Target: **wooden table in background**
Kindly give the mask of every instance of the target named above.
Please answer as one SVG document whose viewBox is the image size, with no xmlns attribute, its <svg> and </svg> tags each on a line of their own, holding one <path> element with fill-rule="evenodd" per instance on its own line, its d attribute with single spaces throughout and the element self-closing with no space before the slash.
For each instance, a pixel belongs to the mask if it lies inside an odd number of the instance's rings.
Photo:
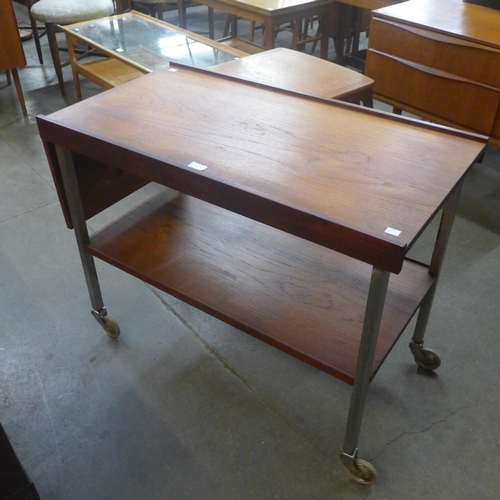
<svg viewBox="0 0 500 500">
<path fill-rule="evenodd" d="M 234 16 L 239 17 L 264 25 L 264 40 L 263 44 L 266 49 L 274 48 L 275 42 L 275 28 L 283 24 L 301 20 L 305 18 L 320 17 L 320 24 L 322 24 L 322 18 L 328 11 L 334 2 L 334 0 L 200 0 L 196 2 L 206 5 L 212 9 L 221 11 Z M 233 38 L 237 36 L 237 23 L 234 21 L 232 34 Z M 296 22 L 296 30 L 300 26 Z M 320 41 L 323 45 L 323 36 Z"/>
<path fill-rule="evenodd" d="M 45 117 L 39 115 L 38 122 L 66 222 L 75 232 L 95 318 L 112 337 L 120 334 L 117 324 L 107 316 L 97 278 L 96 257 L 354 386 L 341 459 L 354 478 L 368 484 L 377 478 L 374 468 L 357 457 L 358 441 L 369 384 L 414 314 L 419 310 L 410 350 L 419 366 L 432 371 L 440 364 L 437 355 L 422 344 L 463 178 L 483 151 L 487 139 L 345 103 L 277 89 L 194 68 L 177 67 L 175 73 L 165 68 Z M 166 186 L 166 190 L 90 236 L 85 221 L 151 181 Z M 441 208 L 442 220 L 431 263 L 420 263 L 405 256 Z"/>
<path fill-rule="evenodd" d="M 340 100 L 357 104 L 363 103 L 365 106 L 372 107 L 373 103 L 372 94 L 373 80 L 353 70 L 298 51 L 285 48 L 275 48 L 264 52 L 217 65 L 209 68 L 213 71 L 284 89 L 311 94 L 316 96 Z"/>
<path fill-rule="evenodd" d="M 173 61 L 200 67 L 208 67 L 238 58 L 247 57 L 247 53 L 237 49 L 135 11 L 60 27 L 66 35 L 77 101 L 82 99 L 81 87 L 79 81 L 79 74 L 105 89 L 109 89 L 158 69 L 166 67 Z M 93 48 L 105 57 L 89 62 L 77 57 L 74 46 L 79 42 Z"/>
<path fill-rule="evenodd" d="M 363 71 L 365 54 L 359 54 L 358 51 L 360 33 L 368 30 L 370 19 L 370 11 L 399 3 L 405 0 L 336 0 L 334 4 L 325 18 L 323 27 L 325 34 L 321 48 L 321 57 L 327 58 L 328 44 L 329 37 L 333 39 L 336 55 L 335 62 L 344 65 L 350 60 L 351 65 Z M 350 40 L 350 47 L 345 46 Z"/>
</svg>

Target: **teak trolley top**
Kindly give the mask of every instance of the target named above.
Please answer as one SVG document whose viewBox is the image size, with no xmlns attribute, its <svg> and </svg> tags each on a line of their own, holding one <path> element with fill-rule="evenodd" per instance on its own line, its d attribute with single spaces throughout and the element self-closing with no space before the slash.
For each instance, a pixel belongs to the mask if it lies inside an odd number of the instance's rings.
<svg viewBox="0 0 500 500">
<path fill-rule="evenodd" d="M 377 477 L 372 466 L 357 457 L 357 445 L 368 385 L 415 312 L 420 310 L 410 349 L 419 365 L 431 370 L 439 366 L 439 357 L 422 344 L 438 275 L 452 223 L 462 179 L 484 149 L 486 138 L 303 94 L 271 88 L 219 74 L 179 66 L 154 73 L 37 120 L 68 227 L 74 228 L 88 285 L 94 315 L 111 336 L 118 336 L 118 326 L 109 318 L 103 304 L 93 260 L 95 256 L 343 380 L 354 385 L 341 459 L 355 479 L 367 484 Z M 151 181 L 171 188 L 89 237 L 85 221 Z M 439 210 L 443 209 L 441 228 L 430 265 L 407 260 L 406 254 Z"/>
</svg>

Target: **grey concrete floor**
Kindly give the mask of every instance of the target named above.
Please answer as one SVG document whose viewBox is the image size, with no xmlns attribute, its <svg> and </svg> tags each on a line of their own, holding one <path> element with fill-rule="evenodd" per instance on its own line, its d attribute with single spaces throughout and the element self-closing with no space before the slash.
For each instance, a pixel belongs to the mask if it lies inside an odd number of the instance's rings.
<svg viewBox="0 0 500 500">
<path fill-rule="evenodd" d="M 43 500 L 145 499 L 268 500 L 274 499 L 319 500 L 499 499 L 500 437 L 500 406 L 498 325 L 500 321 L 500 152 L 490 147 L 483 163 L 475 166 L 467 177 L 427 335 L 427 345 L 441 352 L 442 366 L 433 376 L 418 372 L 407 345 L 412 331 L 405 332 L 370 387 L 360 443 L 360 455 L 378 468 L 379 480 L 374 486 L 361 486 L 349 479 L 337 456 L 342 443 L 351 387 L 159 292 L 116 269 L 98 262 L 98 269 L 107 308 L 123 328 L 119 340 L 109 339 L 89 313 L 90 306 L 73 234 L 65 226 L 35 122 L 36 114 L 47 114 L 74 102 L 70 71 L 66 73 L 68 98 L 61 98 L 44 38 L 46 63 L 39 65 L 32 40 L 24 43 L 28 66 L 19 71 L 30 116 L 23 118 L 13 86 L 7 88 L 4 74 L 0 81 L 0 419 Z M 94 230 L 114 216 L 112 212 L 89 221 Z M 87 83 L 84 90 L 86 97 L 100 91 Z M 156 189 L 152 185 L 124 205 Z M 428 251 L 425 238 L 420 252 Z M 22 7 L 15 7 L 22 21 Z"/>
</svg>

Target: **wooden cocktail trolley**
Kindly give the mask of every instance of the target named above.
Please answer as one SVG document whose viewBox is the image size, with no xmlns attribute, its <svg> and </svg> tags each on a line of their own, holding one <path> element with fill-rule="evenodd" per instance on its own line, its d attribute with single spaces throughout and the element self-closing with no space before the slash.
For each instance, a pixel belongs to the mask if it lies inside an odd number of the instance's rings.
<svg viewBox="0 0 500 500">
<path fill-rule="evenodd" d="M 120 333 L 103 304 L 93 257 L 98 258 L 354 386 L 341 458 L 352 476 L 361 483 L 372 483 L 377 475 L 372 465 L 358 457 L 358 442 L 368 385 L 414 314 L 419 311 L 410 350 L 419 366 L 433 371 L 439 364 L 438 355 L 422 343 L 463 177 L 483 152 L 486 138 L 343 103 L 269 87 L 202 70 L 180 66 L 155 72 L 47 116 L 38 116 L 38 123 L 68 228 L 74 229 L 88 286 L 93 314 L 111 337 Z M 152 181 L 166 186 L 165 191 L 89 237 L 85 221 Z M 440 209 L 443 217 L 430 264 L 410 260 L 405 256 Z"/>
</svg>

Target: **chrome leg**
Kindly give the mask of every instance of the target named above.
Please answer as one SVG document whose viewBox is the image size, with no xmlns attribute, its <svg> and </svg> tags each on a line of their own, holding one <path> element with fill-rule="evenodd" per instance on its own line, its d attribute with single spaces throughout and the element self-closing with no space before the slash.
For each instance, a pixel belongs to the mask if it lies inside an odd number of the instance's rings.
<svg viewBox="0 0 500 500">
<path fill-rule="evenodd" d="M 390 273 L 381 269 L 373 268 L 358 356 L 356 371 L 343 446 L 340 455 L 342 461 L 354 479 L 362 483 L 373 483 L 376 478 L 376 470 L 367 462 L 357 458 L 357 448 L 366 399 L 372 371 L 373 363 L 389 280 Z"/>
<path fill-rule="evenodd" d="M 435 370 L 440 366 L 441 362 L 438 354 L 434 351 L 424 347 L 424 338 L 430 316 L 438 281 L 437 279 L 420 304 L 417 320 L 414 332 L 409 346 L 417 364 L 422 368 L 426 370 Z M 429 270 L 430 275 L 438 278 L 443 263 L 446 250 L 449 240 L 454 219 L 461 189 L 461 185 L 458 185 L 449 197 L 444 205 L 439 228 Z"/>
<path fill-rule="evenodd" d="M 119 330 L 118 326 L 112 319 L 107 317 L 107 312 L 104 306 L 93 255 L 88 254 L 85 250 L 85 246 L 90 242 L 82 202 L 80 198 L 78 182 L 73 161 L 72 154 L 69 150 L 56 146 L 56 151 L 70 213 L 82 265 L 92 307 L 92 314 L 103 328 L 107 331 L 108 335 L 115 337 L 119 335 Z"/>
</svg>

